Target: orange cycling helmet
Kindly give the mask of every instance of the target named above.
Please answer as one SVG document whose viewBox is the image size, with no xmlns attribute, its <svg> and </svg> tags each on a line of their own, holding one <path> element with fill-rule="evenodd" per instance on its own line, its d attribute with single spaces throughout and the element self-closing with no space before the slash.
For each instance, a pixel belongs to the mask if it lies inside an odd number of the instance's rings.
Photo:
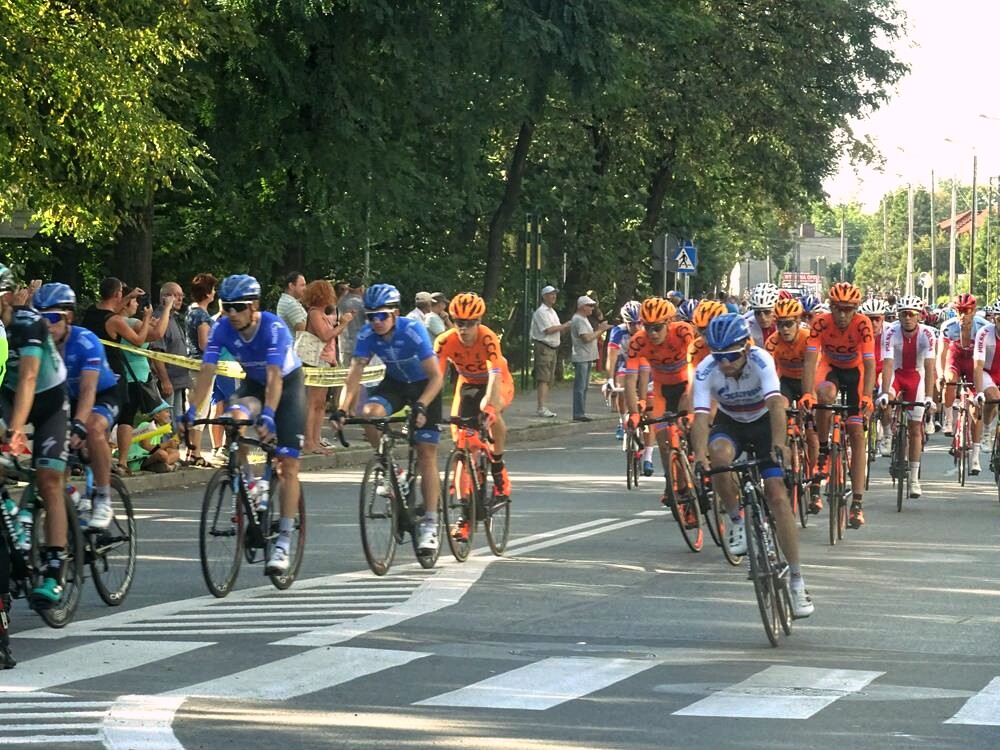
<svg viewBox="0 0 1000 750">
<path fill-rule="evenodd" d="M 965 312 L 974 311 L 977 306 L 977 300 L 975 296 L 969 293 L 964 293 L 957 296 L 953 305 L 954 309 L 959 312 Z"/>
<path fill-rule="evenodd" d="M 862 297 L 861 290 L 853 284 L 848 282 L 839 282 L 830 287 L 829 294 L 829 299 L 831 304 L 856 305 L 860 304 Z"/>
<path fill-rule="evenodd" d="M 449 314 L 453 319 L 468 320 L 481 318 L 485 315 L 486 309 L 485 301 L 478 294 L 471 292 L 457 294 L 451 301 L 448 308 Z"/>
<path fill-rule="evenodd" d="M 717 316 L 724 314 L 728 311 L 724 304 L 715 300 L 704 300 L 696 308 L 692 316 L 692 324 L 699 329 L 707 327 L 710 321 Z"/>
<path fill-rule="evenodd" d="M 669 301 L 659 297 L 652 297 L 643 301 L 640 310 L 640 318 L 644 324 L 655 324 L 667 322 L 676 315 L 676 307 Z"/>
<path fill-rule="evenodd" d="M 774 310 L 777 319 L 798 318 L 803 315 L 804 309 L 800 301 L 794 298 L 780 299 L 776 304 Z"/>
</svg>

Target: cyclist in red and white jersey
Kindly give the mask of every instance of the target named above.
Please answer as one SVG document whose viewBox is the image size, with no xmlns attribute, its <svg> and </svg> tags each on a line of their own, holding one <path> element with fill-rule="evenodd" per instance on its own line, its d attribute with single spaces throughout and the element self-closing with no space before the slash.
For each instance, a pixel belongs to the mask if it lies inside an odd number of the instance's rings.
<svg viewBox="0 0 1000 750">
<path fill-rule="evenodd" d="M 772 333 L 776 332 L 774 307 L 779 297 L 779 291 L 776 285 L 772 283 L 762 282 L 754 287 L 750 292 L 749 301 L 750 310 L 742 316 L 747 320 L 754 344 L 762 347 Z"/>
<path fill-rule="evenodd" d="M 983 417 L 982 424 L 989 424 L 996 414 L 996 404 L 988 404 L 984 402 L 1000 399 L 1000 356 L 997 356 L 997 337 L 996 323 L 989 323 L 980 329 L 975 341 L 973 358 L 974 364 L 974 374 L 973 381 L 977 394 L 977 403 L 983 407 Z"/>
<path fill-rule="evenodd" d="M 972 294 L 965 293 L 957 296 L 953 304 L 958 316 L 948 320 L 940 329 L 938 364 L 939 376 L 942 380 L 944 413 L 944 432 L 948 435 L 952 434 L 954 416 L 952 408 L 956 398 L 956 385 L 960 380 L 973 383 L 973 350 L 977 334 L 988 322 L 976 314 L 977 300 Z M 982 422 L 972 415 L 972 449 L 970 458 L 969 473 L 976 476 L 980 473 L 979 451 L 982 432 Z"/>
</svg>

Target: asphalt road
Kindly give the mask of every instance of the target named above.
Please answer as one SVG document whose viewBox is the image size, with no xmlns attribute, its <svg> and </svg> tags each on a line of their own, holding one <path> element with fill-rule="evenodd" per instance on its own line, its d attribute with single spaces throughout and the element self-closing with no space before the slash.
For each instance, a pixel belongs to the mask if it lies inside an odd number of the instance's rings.
<svg viewBox="0 0 1000 750">
<path fill-rule="evenodd" d="M 16 669 L 0 674 L 0 745 L 38 744 L 53 749 L 89 747 L 143 750 L 266 747 L 301 748 L 724 748 L 997 748 L 1000 743 L 1000 509 L 989 471 L 959 489 L 940 436 L 933 437 L 923 469 L 925 495 L 897 513 L 882 459 L 866 504 L 867 525 L 830 548 L 823 514 L 802 532 L 804 572 L 817 610 L 774 649 L 767 643 L 745 570 L 729 566 L 709 539 L 700 555 L 688 552 L 671 518 L 658 508 L 659 480 L 647 479 L 638 491 L 625 491 L 623 460 L 611 436 L 595 432 L 566 447 L 551 441 L 508 451 L 515 491 L 512 547 L 504 560 L 482 553 L 459 565 L 444 553 L 436 571 L 422 571 L 404 545 L 389 576 L 377 579 L 365 569 L 356 524 L 357 471 L 307 475 L 309 538 L 302 579 L 284 593 L 270 588 L 259 566 L 243 566 L 237 591 L 222 601 L 206 595 L 198 564 L 197 523 L 201 489 L 139 495 L 141 554 L 136 585 L 121 609 L 107 609 L 89 588 L 74 623 L 63 631 L 48 630 L 22 606 L 14 611 Z"/>
</svg>

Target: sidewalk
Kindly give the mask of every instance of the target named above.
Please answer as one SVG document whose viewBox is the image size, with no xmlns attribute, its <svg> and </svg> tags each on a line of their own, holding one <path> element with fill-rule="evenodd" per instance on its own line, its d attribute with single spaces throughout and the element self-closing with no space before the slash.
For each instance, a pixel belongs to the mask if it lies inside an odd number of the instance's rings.
<svg viewBox="0 0 1000 750">
<path fill-rule="evenodd" d="M 518 391 L 514 401 L 504 414 L 508 427 L 508 445 L 514 445 L 601 430 L 613 432 L 618 417 L 606 407 L 598 384 L 592 384 L 587 397 L 588 415 L 594 418 L 591 423 L 572 422 L 572 398 L 571 381 L 551 387 L 547 406 L 558 415 L 552 418 L 537 417 L 536 391 L 532 388 L 524 392 Z M 341 447 L 327 424 L 324 428 L 324 437 L 336 445 L 331 456 L 307 455 L 302 457 L 301 470 L 306 472 L 363 466 L 371 454 L 371 448 L 363 439 L 360 427 L 351 426 L 344 431 L 351 448 Z M 139 473 L 123 480 L 131 495 L 152 490 L 176 488 L 205 483 L 215 468 L 192 468 L 184 467 L 168 474 Z M 443 450 L 451 450 L 451 440 L 447 430 L 443 430 L 441 444 Z M 444 405 L 446 415 L 450 409 L 450 401 Z"/>
</svg>

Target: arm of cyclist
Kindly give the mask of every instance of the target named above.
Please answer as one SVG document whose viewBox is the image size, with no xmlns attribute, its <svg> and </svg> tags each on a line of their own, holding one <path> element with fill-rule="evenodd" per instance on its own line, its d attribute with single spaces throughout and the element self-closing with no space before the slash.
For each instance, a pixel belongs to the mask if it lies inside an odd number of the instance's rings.
<svg viewBox="0 0 1000 750">
<path fill-rule="evenodd" d="M 342 430 L 344 417 L 349 413 L 355 402 L 360 389 L 364 369 L 371 360 L 363 357 L 352 357 L 345 380 L 345 384 L 341 390 L 337 410 L 331 417 L 331 428 L 337 431 Z"/>
<path fill-rule="evenodd" d="M 422 360 L 421 365 L 424 372 L 427 376 L 427 383 L 418 401 L 425 406 L 429 404 L 437 397 L 441 390 L 443 385 L 443 378 L 439 368 L 437 355 L 433 355 Z M 414 421 L 414 425 L 418 428 L 422 428 L 426 423 L 426 414 L 416 414 Z"/>
<path fill-rule="evenodd" d="M 190 424 L 195 418 L 197 412 L 197 408 L 208 396 L 212 385 L 216 370 L 216 365 L 212 363 L 203 362 L 196 377 L 195 384 L 193 391 L 189 398 L 189 406 L 184 416 L 180 421 L 186 424 Z"/>
<path fill-rule="evenodd" d="M 263 440 L 271 439 L 276 434 L 275 412 L 280 402 L 283 390 L 283 379 L 280 365 L 268 364 L 266 368 L 266 379 L 264 403 L 260 414 L 257 419 L 256 429 L 259 437 Z"/>
<path fill-rule="evenodd" d="M 803 396 L 800 400 L 800 404 L 803 408 L 810 409 L 815 405 L 815 377 L 818 358 L 818 351 L 807 349 L 804 355 L 803 365 L 802 386 Z"/>
<path fill-rule="evenodd" d="M 40 370 L 41 360 L 39 356 L 29 355 L 22 348 L 19 369 L 19 378 L 15 394 L 14 403 L 8 426 L 8 431 L 11 437 L 11 445 L 16 449 L 20 450 L 26 447 L 27 441 L 24 435 L 24 430 L 33 404 L 37 377 Z"/>
<path fill-rule="evenodd" d="M 784 462 L 784 450 L 787 433 L 787 417 L 784 397 L 779 393 L 767 397 L 765 403 L 768 410 L 772 445 L 771 452 L 773 460 L 781 466 Z"/>
<path fill-rule="evenodd" d="M 707 412 L 695 412 L 693 421 L 691 425 L 690 436 L 693 453 L 696 462 L 698 462 L 707 470 L 711 468 L 710 461 L 708 455 L 708 444 L 709 424 L 710 414 Z M 784 430 L 784 424 L 781 429 Z"/>
<path fill-rule="evenodd" d="M 638 406 L 637 389 L 636 385 L 639 377 L 638 373 L 629 366 L 625 373 L 624 388 L 624 392 L 627 409 L 630 415 L 638 415 L 639 411 Z"/>
</svg>

